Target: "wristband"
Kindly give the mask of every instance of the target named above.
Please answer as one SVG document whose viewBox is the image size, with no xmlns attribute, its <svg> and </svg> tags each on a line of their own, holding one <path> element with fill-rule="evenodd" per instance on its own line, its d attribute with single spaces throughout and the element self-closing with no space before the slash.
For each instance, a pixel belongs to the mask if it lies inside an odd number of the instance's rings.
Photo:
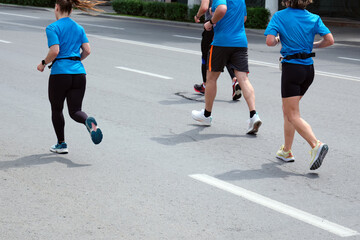
<svg viewBox="0 0 360 240">
<path fill-rule="evenodd" d="M 214 24 L 210 18 L 209 22 L 213 25 L 214 25 Z"/>
<path fill-rule="evenodd" d="M 197 16 L 199 15 L 195 15 L 196 18 L 199 19 L 201 18 Z"/>
<path fill-rule="evenodd" d="M 45 60 L 42 60 L 42 65 L 45 66 L 46 66 Z"/>
</svg>

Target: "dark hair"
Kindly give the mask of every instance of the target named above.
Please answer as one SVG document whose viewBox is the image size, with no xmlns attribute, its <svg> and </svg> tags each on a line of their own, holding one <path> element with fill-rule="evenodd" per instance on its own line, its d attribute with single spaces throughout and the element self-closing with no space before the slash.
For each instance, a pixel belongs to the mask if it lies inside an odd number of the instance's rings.
<svg viewBox="0 0 360 240">
<path fill-rule="evenodd" d="M 312 3 L 314 1 L 312 0 L 282 0 L 282 5 L 286 7 L 288 2 L 288 7 L 300 9 L 305 9 L 307 6 L 308 5 Z"/>
<path fill-rule="evenodd" d="M 60 8 L 60 12 L 65 12 L 70 14 L 72 10 L 73 7 L 75 7 L 81 10 L 86 12 L 95 11 L 103 11 L 94 7 L 99 4 L 104 3 L 104 1 L 92 0 L 56 0 L 56 4 L 58 4 Z"/>
</svg>

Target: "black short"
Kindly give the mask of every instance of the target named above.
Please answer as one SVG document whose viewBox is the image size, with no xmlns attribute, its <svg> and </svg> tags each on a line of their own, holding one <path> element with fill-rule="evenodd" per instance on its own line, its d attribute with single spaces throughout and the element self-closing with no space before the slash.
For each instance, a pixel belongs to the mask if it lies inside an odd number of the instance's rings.
<svg viewBox="0 0 360 240">
<path fill-rule="evenodd" d="M 211 46 L 208 56 L 207 66 L 207 70 L 214 72 L 223 72 L 224 66 L 230 64 L 232 69 L 242 72 L 249 73 L 248 66 L 248 55 L 246 47 L 229 47 Z"/>
<path fill-rule="evenodd" d="M 303 96 L 306 92 L 313 81 L 314 77 L 314 65 L 305 65 L 286 63 L 282 63 L 281 90 L 282 98 L 297 96 Z"/>
</svg>

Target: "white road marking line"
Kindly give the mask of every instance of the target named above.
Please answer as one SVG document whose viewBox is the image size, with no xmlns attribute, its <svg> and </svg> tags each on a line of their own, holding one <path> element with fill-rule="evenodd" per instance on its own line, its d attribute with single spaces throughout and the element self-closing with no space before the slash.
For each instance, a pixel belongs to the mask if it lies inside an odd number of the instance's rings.
<svg viewBox="0 0 360 240">
<path fill-rule="evenodd" d="M 91 34 L 87 34 L 87 36 L 89 36 L 94 37 L 99 39 L 112 41 L 124 43 L 141 46 L 154 48 L 159 49 L 172 51 L 177 52 L 186 53 L 190 54 L 201 55 L 201 53 L 200 51 L 196 51 L 184 49 L 173 47 L 165 46 L 163 45 L 153 44 L 142 42 L 130 40 L 123 39 L 117 38 L 107 37 Z"/>
<path fill-rule="evenodd" d="M 320 71 L 315 70 L 315 74 L 318 75 L 335 78 L 347 80 L 353 81 L 360 82 L 360 77 L 356 77 L 347 75 L 333 73 Z M 279 65 L 265 62 L 257 61 L 253 60 L 249 60 L 249 63 L 252 64 L 256 65 L 265 66 L 273 68 L 279 68 Z"/>
<path fill-rule="evenodd" d="M 348 60 L 356 61 L 360 61 L 360 59 L 351 58 L 343 57 L 339 57 L 337 58 Z"/>
<path fill-rule="evenodd" d="M 119 67 L 121 66 L 115 68 L 121 69 L 123 70 L 137 73 L 151 76 L 160 78 L 169 80 L 172 79 L 173 79 L 173 78 L 161 75 L 156 74 L 143 71 L 138 70 L 125 67 Z"/>
<path fill-rule="evenodd" d="M 3 40 L 0 40 L 1 43 L 11 43 L 11 42 Z"/>
<path fill-rule="evenodd" d="M 118 42 L 130 44 L 135 45 L 148 47 L 177 52 L 191 54 L 196 55 L 200 55 L 201 57 L 201 52 L 173 47 L 169 47 L 161 45 L 141 42 L 123 39 L 109 37 L 105 37 L 97 35 L 91 34 L 87 34 L 87 36 L 91 36 L 100 39 Z M 318 75 L 341 79 L 353 81 L 360 82 L 360 77 L 356 77 L 352 76 L 338 74 L 326 72 L 318 71 L 314 72 Z M 252 64 L 270 67 L 274 68 L 278 68 L 278 65 L 276 64 L 264 62 L 252 60 L 249 60 L 249 63 Z M 45 28 L 46 27 L 41 27 L 25 24 L 15 23 L 3 21 L 0 21 L 0 23 L 5 23 L 7 24 L 20 26 L 38 29 L 44 30 Z"/>
<path fill-rule="evenodd" d="M 101 25 L 93 24 L 83 23 L 77 22 L 81 25 L 87 26 L 91 26 L 103 28 L 113 29 L 120 30 L 124 30 L 124 28 L 114 27 Z"/>
<path fill-rule="evenodd" d="M 40 17 L 29 16 L 27 15 L 16 14 L 8 13 L 0 12 L 0 14 L 7 15 L 17 16 L 21 17 L 30 18 L 36 19 L 40 19 Z"/>
<path fill-rule="evenodd" d="M 195 174 L 193 175 L 188 175 L 192 178 L 231 193 L 263 206 L 292 217 L 299 220 L 317 227 L 337 235 L 341 237 L 348 237 L 352 236 L 359 235 L 359 233 L 351 229 L 342 226 L 311 214 L 279 202 L 242 188 L 218 179 L 204 174 Z"/>
<path fill-rule="evenodd" d="M 4 21 L 0 21 L 0 23 L 4 23 L 6 24 L 19 26 L 31 28 L 43 30 L 47 29 L 45 27 L 41 27 L 32 25 L 17 23 L 10 22 Z"/>
<path fill-rule="evenodd" d="M 178 35 L 172 35 L 175 37 L 182 38 L 193 39 L 197 40 L 201 40 L 202 38 L 188 36 Z"/>
</svg>

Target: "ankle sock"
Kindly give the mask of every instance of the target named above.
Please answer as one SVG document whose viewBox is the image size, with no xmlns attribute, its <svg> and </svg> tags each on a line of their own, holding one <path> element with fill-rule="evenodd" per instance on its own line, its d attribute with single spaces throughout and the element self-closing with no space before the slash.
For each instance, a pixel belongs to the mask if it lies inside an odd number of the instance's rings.
<svg viewBox="0 0 360 240">
<path fill-rule="evenodd" d="M 256 114 L 256 110 L 252 110 L 251 112 L 250 110 L 250 118 L 251 118 Z"/>
<path fill-rule="evenodd" d="M 204 116 L 206 117 L 210 117 L 211 116 L 211 112 L 210 112 L 205 109 L 204 112 Z"/>
</svg>

